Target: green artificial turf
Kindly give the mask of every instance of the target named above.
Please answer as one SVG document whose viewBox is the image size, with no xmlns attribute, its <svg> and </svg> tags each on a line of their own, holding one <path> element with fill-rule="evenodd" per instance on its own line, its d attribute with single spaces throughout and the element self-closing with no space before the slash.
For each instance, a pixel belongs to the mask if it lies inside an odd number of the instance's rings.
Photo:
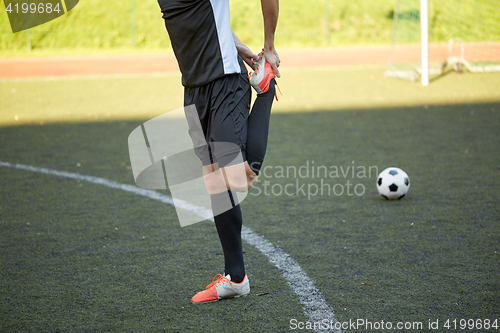
<svg viewBox="0 0 500 333">
<path fill-rule="evenodd" d="M 423 89 L 418 84 L 381 78 L 381 69 L 326 71 L 323 77 L 317 73 L 303 73 L 304 82 L 280 81 L 287 92 L 276 105 L 277 112 L 272 115 L 265 174 L 243 203 L 244 224 L 289 254 L 315 283 L 340 321 L 356 320 L 424 322 L 451 319 L 497 319 L 500 308 L 499 220 L 500 142 L 500 104 L 498 76 L 450 73 Z M 206 221 L 181 229 L 173 207 L 140 196 L 76 180 L 0 167 L 0 331 L 102 331 L 289 332 L 291 319 L 307 321 L 297 297 L 275 267 L 255 249 L 244 242 L 245 260 L 253 291 L 246 298 L 193 306 L 188 299 L 223 269 L 223 257 L 213 223 Z M 126 139 L 131 131 L 149 118 L 180 106 L 181 100 L 173 91 L 183 91 L 167 78 L 141 78 L 113 80 L 48 82 L 0 82 L 1 97 L 0 160 L 96 176 L 133 185 Z M 312 166 L 361 167 L 400 167 L 408 173 L 412 184 L 408 195 L 400 201 L 388 201 L 377 195 L 375 171 L 370 178 L 341 174 L 337 177 L 282 177 L 271 171 L 284 167 Z M 298 182 L 312 189 L 322 181 L 333 186 L 348 182 L 366 190 L 363 195 L 266 195 L 255 195 L 265 185 L 274 190 Z M 336 95 L 325 100 L 310 99 L 315 90 L 320 96 Z"/>
</svg>

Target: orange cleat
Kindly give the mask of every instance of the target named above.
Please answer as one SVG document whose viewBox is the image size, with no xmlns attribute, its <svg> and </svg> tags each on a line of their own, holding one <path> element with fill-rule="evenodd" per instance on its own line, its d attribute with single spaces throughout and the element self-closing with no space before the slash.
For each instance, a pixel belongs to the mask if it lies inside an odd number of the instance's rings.
<svg viewBox="0 0 500 333">
<path fill-rule="evenodd" d="M 267 92 L 269 88 L 270 82 L 275 76 L 275 75 L 270 64 L 266 61 L 262 51 L 259 55 L 259 60 L 256 62 L 254 62 L 254 66 L 255 72 L 250 72 L 249 76 L 249 80 L 252 87 L 256 90 L 257 94 L 261 94 Z"/>
<path fill-rule="evenodd" d="M 242 282 L 238 283 L 232 282 L 229 274 L 225 276 L 217 274 L 209 285 L 207 285 L 205 290 L 197 293 L 191 300 L 194 303 L 204 303 L 216 301 L 220 299 L 228 298 L 232 298 L 249 295 L 250 290 L 249 280 L 246 274 Z"/>
</svg>

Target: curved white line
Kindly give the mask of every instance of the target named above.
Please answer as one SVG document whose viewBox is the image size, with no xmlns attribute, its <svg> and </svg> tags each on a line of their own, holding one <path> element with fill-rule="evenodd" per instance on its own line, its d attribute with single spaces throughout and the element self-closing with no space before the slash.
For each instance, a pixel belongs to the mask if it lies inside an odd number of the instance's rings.
<svg viewBox="0 0 500 333">
<path fill-rule="evenodd" d="M 335 315 L 326 302 L 323 295 L 316 287 L 313 282 L 300 267 L 300 265 L 282 250 L 249 228 L 244 226 L 242 227 L 242 239 L 257 249 L 268 258 L 268 260 L 276 266 L 294 292 L 298 295 L 300 302 L 303 306 L 304 313 L 308 316 L 311 323 L 318 323 L 326 320 L 330 323 L 336 323 Z M 75 173 L 6 162 L 0 161 L 0 166 L 2 166 L 63 177 L 81 180 L 129 192 L 147 197 L 170 205 L 174 205 L 173 200 L 171 197 L 152 190 L 148 190 L 131 185 L 116 182 L 101 178 Z M 194 212 L 203 216 L 211 215 L 211 212 L 206 212 L 206 208 L 196 206 L 187 202 L 182 202 L 182 208 Z M 341 333 L 341 330 L 336 329 L 329 324 L 327 329 L 314 329 L 315 332 L 332 332 Z"/>
</svg>

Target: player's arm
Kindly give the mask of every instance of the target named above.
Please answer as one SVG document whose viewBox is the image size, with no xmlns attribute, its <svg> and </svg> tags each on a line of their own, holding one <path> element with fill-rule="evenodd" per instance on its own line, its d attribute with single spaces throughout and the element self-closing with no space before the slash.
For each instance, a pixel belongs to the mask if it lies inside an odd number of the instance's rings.
<svg viewBox="0 0 500 333">
<path fill-rule="evenodd" d="M 253 68 L 253 64 L 252 63 L 258 59 L 258 55 L 254 54 L 245 44 L 243 44 L 234 32 L 232 32 L 233 35 L 233 39 L 239 54 L 246 63 L 252 68 Z"/>
<path fill-rule="evenodd" d="M 275 32 L 278 20 L 279 12 L 279 0 L 261 0 L 261 4 L 264 21 L 265 42 L 264 45 L 264 55 L 267 61 L 268 61 L 277 77 L 280 77 L 280 72 L 279 74 L 278 68 L 280 61 L 277 51 L 275 50 L 274 43 Z"/>
</svg>

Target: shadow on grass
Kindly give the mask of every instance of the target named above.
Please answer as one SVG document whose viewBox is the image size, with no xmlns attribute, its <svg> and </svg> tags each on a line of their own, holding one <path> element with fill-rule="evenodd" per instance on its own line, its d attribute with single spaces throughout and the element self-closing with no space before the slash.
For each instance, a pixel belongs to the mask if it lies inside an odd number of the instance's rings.
<svg viewBox="0 0 500 333">
<path fill-rule="evenodd" d="M 456 72 L 453 68 L 447 68 L 449 69 L 444 68 L 441 74 L 440 74 L 429 79 L 429 83 L 435 82 L 439 80 L 444 78 L 450 74 Z"/>
</svg>

